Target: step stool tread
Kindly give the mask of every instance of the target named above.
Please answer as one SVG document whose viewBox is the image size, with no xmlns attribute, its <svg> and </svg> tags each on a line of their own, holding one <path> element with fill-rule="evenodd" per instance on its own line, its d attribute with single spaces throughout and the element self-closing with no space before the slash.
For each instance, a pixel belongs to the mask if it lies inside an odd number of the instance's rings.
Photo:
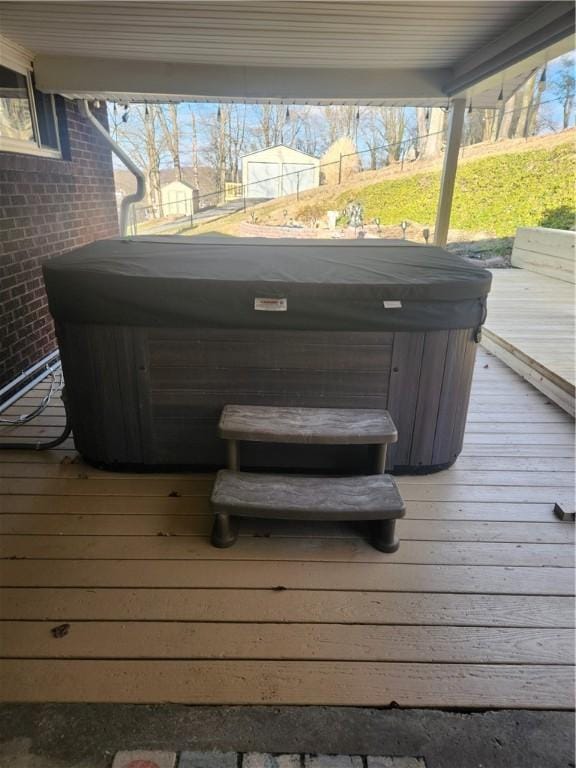
<svg viewBox="0 0 576 768">
<path fill-rule="evenodd" d="M 219 426 L 219 435 L 225 439 L 247 441 L 322 444 L 385 444 L 397 441 L 397 430 L 388 412 L 383 409 L 344 409 L 227 405 L 223 410 Z"/>
<path fill-rule="evenodd" d="M 212 508 L 215 514 L 227 514 L 237 516 L 316 520 L 372 520 L 395 519 L 404 516 L 405 507 L 395 481 L 390 475 L 383 474 L 351 477 L 323 477 L 279 474 L 263 474 L 222 470 L 218 472 L 211 500 Z"/>
</svg>

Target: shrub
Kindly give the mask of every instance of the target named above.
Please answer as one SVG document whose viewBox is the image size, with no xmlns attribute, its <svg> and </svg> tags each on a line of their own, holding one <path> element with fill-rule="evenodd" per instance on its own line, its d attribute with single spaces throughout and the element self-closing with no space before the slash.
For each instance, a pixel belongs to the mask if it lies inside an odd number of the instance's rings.
<svg viewBox="0 0 576 768">
<path fill-rule="evenodd" d="M 362 169 L 357 149 L 351 138 L 346 136 L 338 139 L 329 146 L 321 160 L 321 168 L 323 183 L 328 184 L 337 184 L 339 180 L 343 182 L 348 180 Z"/>
<path fill-rule="evenodd" d="M 325 215 L 327 210 L 325 206 L 315 202 L 310 202 L 297 210 L 296 215 L 297 220 L 305 222 L 314 228 L 318 222 Z"/>
</svg>

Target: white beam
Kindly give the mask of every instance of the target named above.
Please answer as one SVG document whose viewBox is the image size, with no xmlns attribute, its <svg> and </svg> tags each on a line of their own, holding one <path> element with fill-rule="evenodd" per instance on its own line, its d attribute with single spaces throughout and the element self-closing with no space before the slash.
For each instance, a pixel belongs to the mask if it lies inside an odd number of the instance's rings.
<svg viewBox="0 0 576 768">
<path fill-rule="evenodd" d="M 466 101 L 462 99 L 455 99 L 452 103 L 449 120 L 447 144 L 445 148 L 443 168 L 435 228 L 434 240 L 436 245 L 445 246 L 447 240 L 458 162 L 458 158 L 461 142 L 466 105 Z"/>
<path fill-rule="evenodd" d="M 41 91 L 82 96 L 92 94 L 115 96 L 128 95 L 140 96 L 144 99 L 161 96 L 212 101 L 225 100 L 307 102 L 332 102 L 359 104 L 379 103 L 383 99 L 421 100 L 446 99 L 441 87 L 448 75 L 447 70 L 439 69 L 336 69 L 227 66 L 75 57 L 48 56 L 40 54 L 35 59 L 35 75 L 37 86 Z"/>
<path fill-rule="evenodd" d="M 478 83 L 484 84 L 487 79 L 517 65 L 525 72 L 531 67 L 528 60 L 553 46 L 558 46 L 556 56 L 572 48 L 574 39 L 575 10 L 572 2 L 552 0 L 546 3 L 526 19 L 510 29 L 503 35 L 466 56 L 462 61 L 454 67 L 453 75 L 445 84 L 445 92 L 452 97 L 460 94 Z"/>
<path fill-rule="evenodd" d="M 477 107 L 489 106 L 496 108 L 501 106 L 498 100 L 498 95 L 502 89 L 505 102 L 506 102 L 534 71 L 548 62 L 573 50 L 573 40 L 569 37 L 557 43 L 471 86 L 461 89 L 453 97 L 465 97 Z"/>
</svg>

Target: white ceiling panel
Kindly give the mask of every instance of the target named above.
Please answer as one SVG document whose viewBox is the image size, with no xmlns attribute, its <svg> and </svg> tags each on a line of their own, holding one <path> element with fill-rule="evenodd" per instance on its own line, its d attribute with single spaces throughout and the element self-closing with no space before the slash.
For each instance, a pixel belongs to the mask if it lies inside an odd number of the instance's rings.
<svg viewBox="0 0 576 768">
<path fill-rule="evenodd" d="M 559 53 L 570 49 L 575 5 L 567 0 L 471 0 L 440 2 L 333 0 L 285 0 L 188 2 L 0 2 L 0 34 L 32 53 L 38 86 L 47 91 L 71 95 L 132 100 L 154 99 L 361 103 L 446 103 L 449 97 L 473 97 L 477 105 L 494 103 L 502 88 L 507 95 L 552 51 Z"/>
<path fill-rule="evenodd" d="M 121 3 L 57 2 L 0 2 L 0 28 L 3 34 L 36 53 L 125 59 L 260 66 L 383 68 L 450 67 L 500 34 L 502 30 L 527 18 L 543 2 L 353 2 L 281 2 L 214 2 Z"/>
</svg>

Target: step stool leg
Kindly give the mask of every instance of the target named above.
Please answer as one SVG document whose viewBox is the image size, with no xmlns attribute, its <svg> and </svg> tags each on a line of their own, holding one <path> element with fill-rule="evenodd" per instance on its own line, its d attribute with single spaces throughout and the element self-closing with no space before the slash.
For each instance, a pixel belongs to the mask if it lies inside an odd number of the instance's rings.
<svg viewBox="0 0 576 768">
<path fill-rule="evenodd" d="M 398 550 L 399 546 L 399 541 L 395 534 L 395 519 L 378 521 L 373 524 L 373 532 L 372 545 L 381 552 L 392 553 Z"/>
<path fill-rule="evenodd" d="M 379 474 L 385 474 L 386 470 L 387 446 L 386 444 L 382 444 L 377 446 L 376 471 Z"/>
<path fill-rule="evenodd" d="M 228 460 L 228 469 L 231 471 L 239 471 L 239 463 L 238 448 L 238 444 L 236 440 L 228 440 L 227 448 Z"/>
<path fill-rule="evenodd" d="M 232 517 L 226 514 L 217 514 L 214 519 L 211 540 L 213 546 L 219 548 L 225 548 L 230 547 L 236 542 L 238 534 L 237 525 Z"/>
</svg>

